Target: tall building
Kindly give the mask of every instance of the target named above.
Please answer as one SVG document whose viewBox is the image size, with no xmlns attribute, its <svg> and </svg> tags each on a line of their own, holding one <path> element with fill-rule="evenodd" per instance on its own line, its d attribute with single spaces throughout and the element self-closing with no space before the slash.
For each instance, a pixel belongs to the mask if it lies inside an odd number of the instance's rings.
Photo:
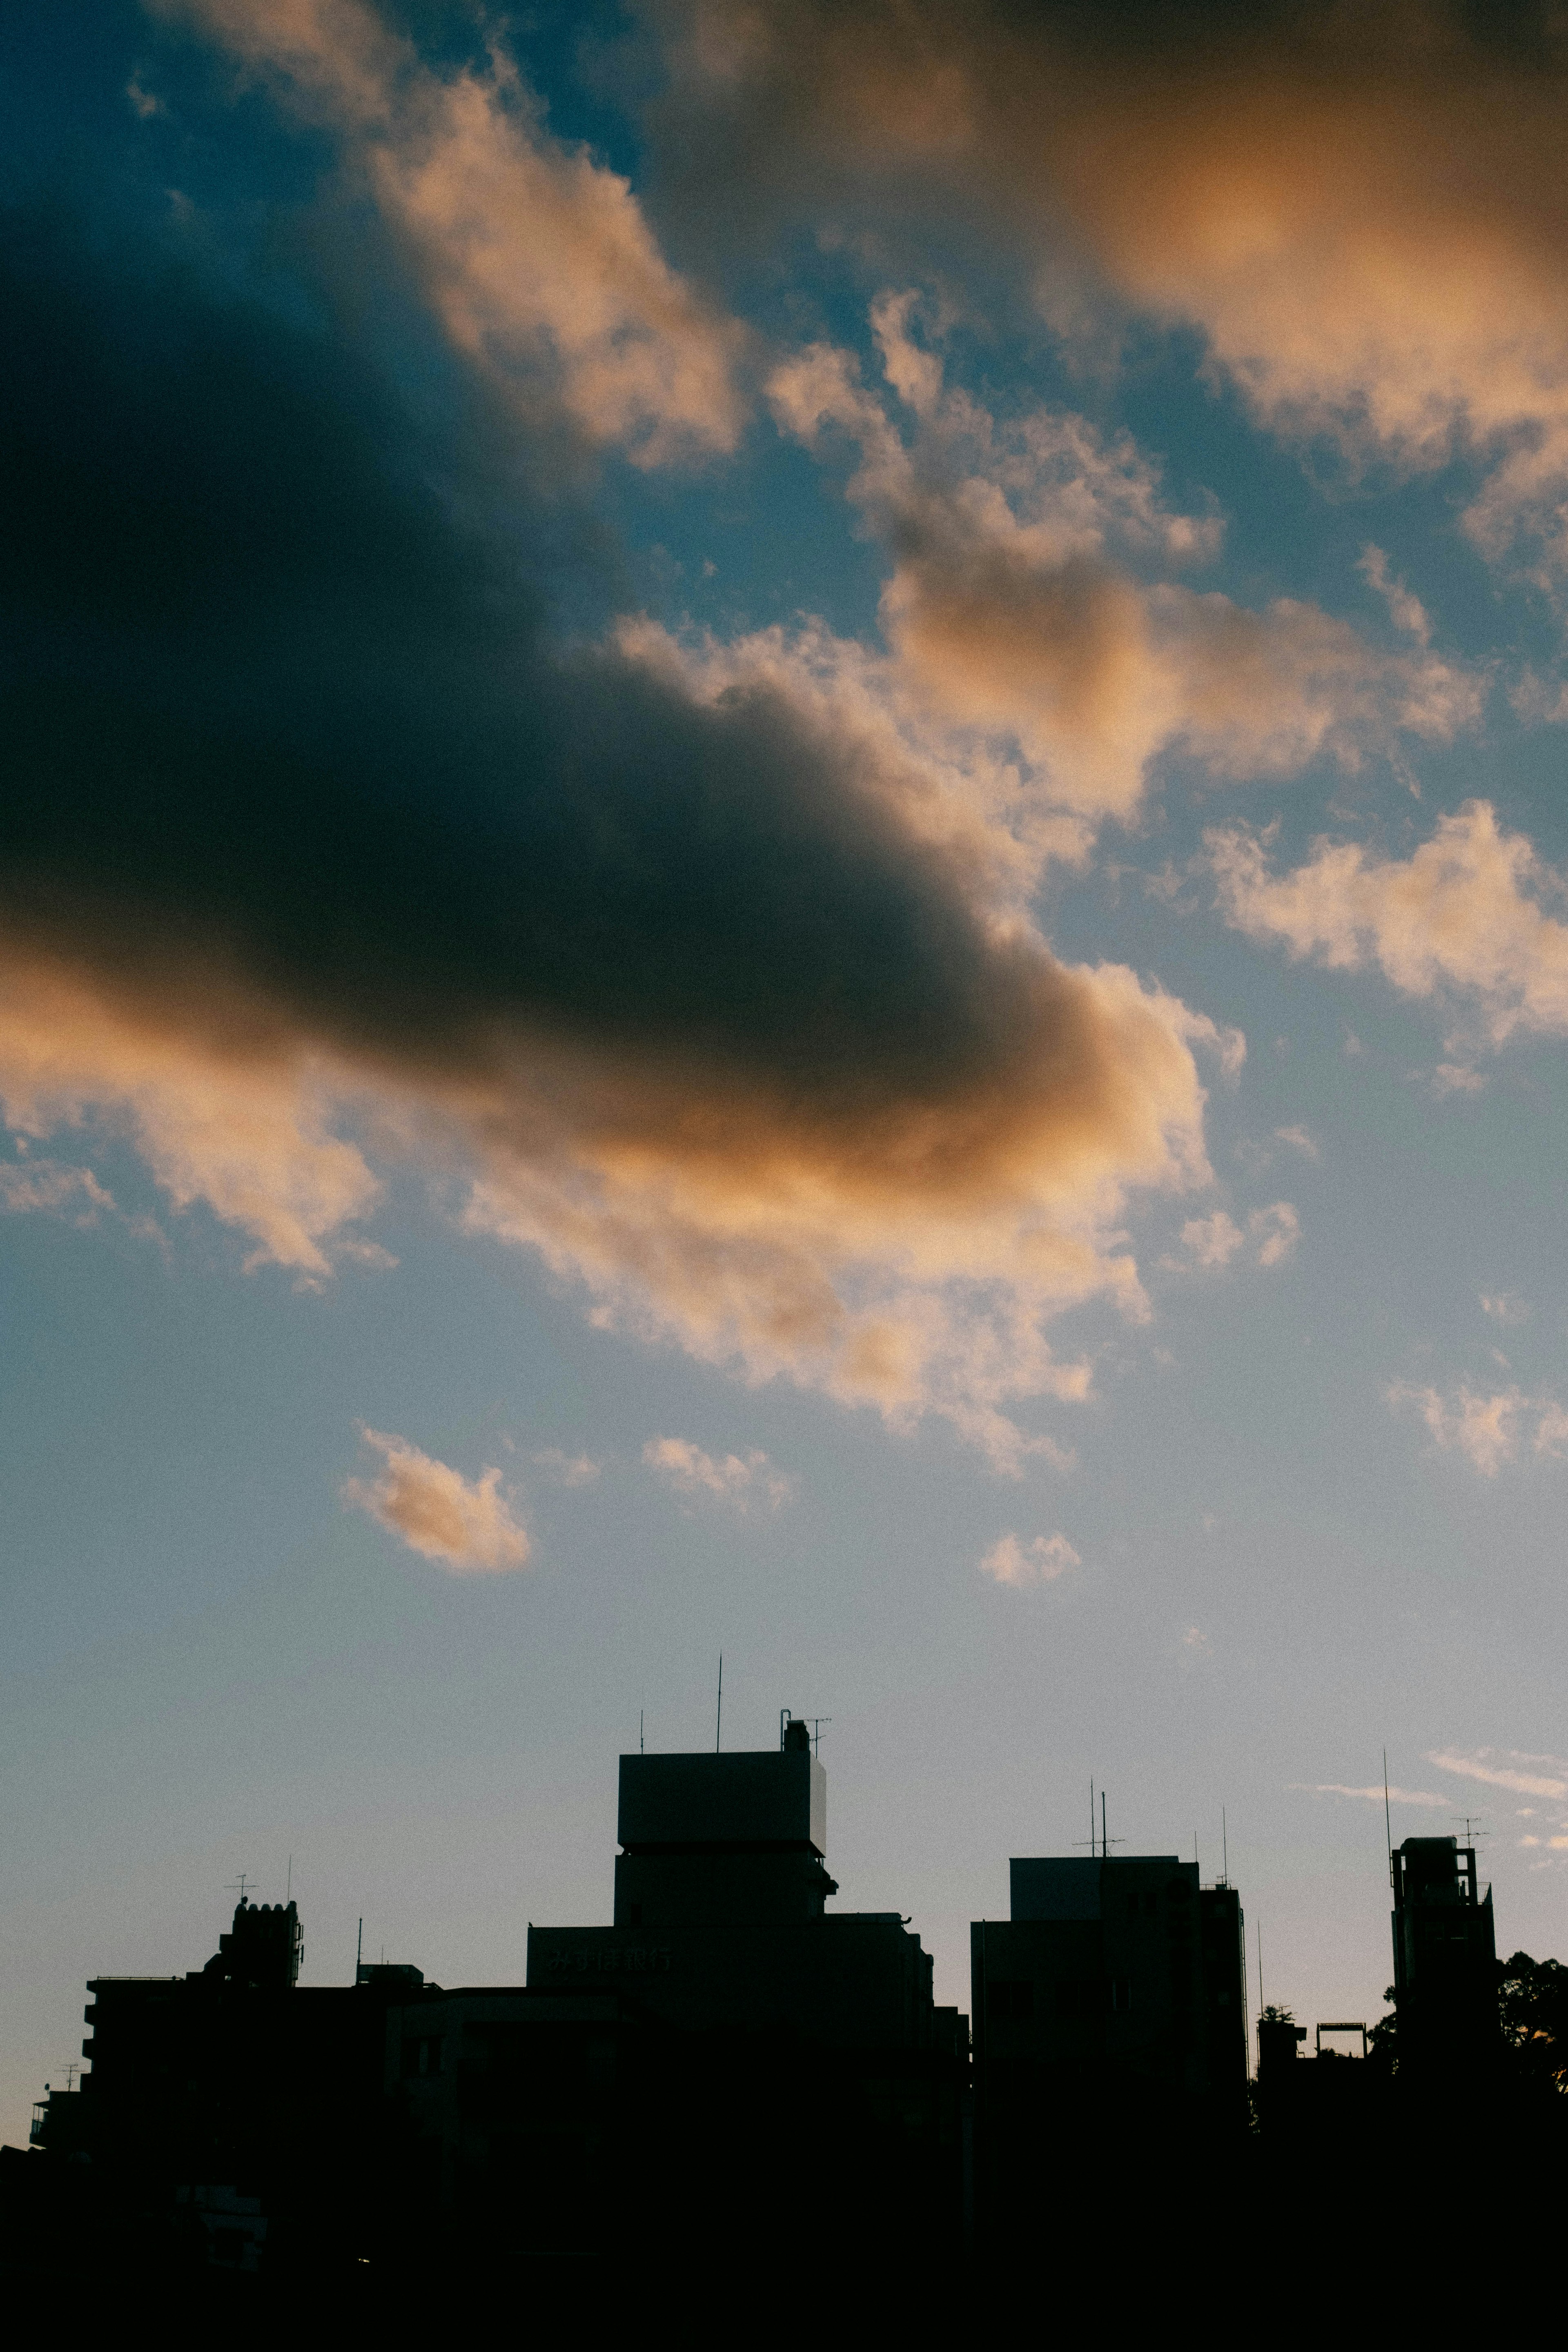
<svg viewBox="0 0 1568 2352">
<path fill-rule="evenodd" d="M 1042 2198 L 1060 2199 L 1066 2172 L 1110 2142 L 1122 2163 L 1200 2130 L 1238 2130 L 1244 2115 L 1247 2071 L 1242 1913 L 1237 1891 L 1226 1884 L 1201 1885 L 1197 1864 L 1160 1856 L 1014 1859 L 1010 1864 L 1010 1918 L 973 1924 L 971 1944 L 976 2114 L 977 2196 L 989 2234 L 1014 2236 Z"/>
<path fill-rule="evenodd" d="M 1459 2065 L 1484 2065 L 1498 2049 L 1500 2033 L 1495 1934 L 1491 1888 L 1479 1888 L 1475 1850 L 1449 1837 L 1409 1838 L 1392 1854 L 1394 1967 L 1401 2076 L 1436 2081 Z"/>
<path fill-rule="evenodd" d="M 531 1987 L 591 1986 L 633 1992 L 647 2013 L 681 2028 L 788 2032 L 825 2046 L 954 2059 L 965 2047 L 964 2020 L 933 2005 L 931 1959 L 899 1913 L 829 1913 L 826 1905 L 837 1887 L 826 1870 L 826 1777 L 803 1722 L 791 1722 L 777 1750 L 621 1757 L 612 1926 L 529 1927 L 527 1979 Z"/>
</svg>

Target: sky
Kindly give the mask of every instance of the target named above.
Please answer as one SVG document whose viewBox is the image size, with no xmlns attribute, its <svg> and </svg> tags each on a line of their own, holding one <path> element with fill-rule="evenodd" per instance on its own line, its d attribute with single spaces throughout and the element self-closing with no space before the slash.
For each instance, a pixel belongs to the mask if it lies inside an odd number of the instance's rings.
<svg viewBox="0 0 1568 2352">
<path fill-rule="evenodd" d="M 1568 37 L 1551 8 L 686 0 L 498 11 L 449 0 L 101 0 L 5 16 L 0 78 L 5 793 L 0 805 L 0 1489 L 4 1494 L 0 2133 L 78 2056 L 85 1979 L 199 1968 L 246 1885 L 301 1906 L 307 1984 L 351 1981 L 357 1943 L 447 1984 L 521 1981 L 528 1926 L 608 1916 L 619 1752 L 773 1743 L 782 1707 L 821 1720 L 837 1909 L 900 1910 L 935 1955 L 937 1999 L 967 2009 L 968 1922 L 1006 1914 L 1008 1856 L 1073 1850 L 1097 1789 L 1121 1851 L 1181 1853 L 1241 1888 L 1252 1992 L 1313 2019 L 1378 2016 L 1389 1974 L 1383 1751 L 1394 1836 L 1476 1832 L 1505 1952 L 1568 1950 L 1568 1731 L 1562 1720 L 1568 1299 L 1560 1241 L 1567 1136 Z"/>
</svg>

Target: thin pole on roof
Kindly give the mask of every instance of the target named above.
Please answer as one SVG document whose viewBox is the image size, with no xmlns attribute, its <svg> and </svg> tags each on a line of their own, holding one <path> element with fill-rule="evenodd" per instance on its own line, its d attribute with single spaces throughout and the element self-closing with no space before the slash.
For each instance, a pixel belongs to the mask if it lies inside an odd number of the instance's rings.
<svg viewBox="0 0 1568 2352">
<path fill-rule="evenodd" d="M 716 1739 L 715 1744 L 716 1753 L 720 1751 L 721 1741 L 722 1670 L 722 1652 L 719 1657 L 718 1696 L 716 1717 Z"/>
</svg>

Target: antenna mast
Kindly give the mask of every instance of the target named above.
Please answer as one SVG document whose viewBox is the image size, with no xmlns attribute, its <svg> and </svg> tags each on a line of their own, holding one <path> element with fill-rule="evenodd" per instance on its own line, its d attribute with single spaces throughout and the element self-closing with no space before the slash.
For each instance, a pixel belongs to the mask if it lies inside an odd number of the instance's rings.
<svg viewBox="0 0 1568 2352">
<path fill-rule="evenodd" d="M 722 1653 L 719 1657 L 718 1696 L 716 1717 L 716 1731 L 715 1752 L 719 1753 L 721 1743 L 722 1669 Z"/>
<path fill-rule="evenodd" d="M 1383 1750 L 1384 1795 L 1385 1802 L 1385 1847 L 1390 1883 L 1393 1879 L 1391 1823 L 1387 1767 L 1386 1748 L 1385 1744 Z"/>
</svg>

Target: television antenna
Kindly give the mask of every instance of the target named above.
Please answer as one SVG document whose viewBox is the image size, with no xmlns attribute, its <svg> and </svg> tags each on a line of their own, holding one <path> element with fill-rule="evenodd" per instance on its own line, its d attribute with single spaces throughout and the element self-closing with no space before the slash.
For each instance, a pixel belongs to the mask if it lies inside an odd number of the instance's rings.
<svg viewBox="0 0 1568 2352">
<path fill-rule="evenodd" d="M 1100 1818 L 1098 1845 L 1095 1833 L 1094 1811 L 1095 1790 L 1092 1779 L 1089 1785 L 1090 1794 L 1090 1837 L 1088 1843 L 1091 1856 L 1109 1860 L 1110 1846 L 1127 1842 L 1123 1838 L 1109 1839 L 1106 1825 L 1106 1794 L 1102 1789 L 1100 1792 Z M 1075 1841 L 1075 1847 L 1081 1848 L 1085 1841 Z"/>
<path fill-rule="evenodd" d="M 247 1899 L 247 1885 L 253 1886 L 257 1883 L 248 1873 L 241 1871 L 236 1882 L 228 1882 L 225 1891 L 238 1891 L 240 1905 L 243 1908 Z"/>
<path fill-rule="evenodd" d="M 812 1718 L 802 1718 L 810 1721 L 813 1730 L 813 1757 L 819 1757 L 820 1727 L 823 1724 L 831 1722 L 831 1717 L 814 1717 Z"/>
</svg>

